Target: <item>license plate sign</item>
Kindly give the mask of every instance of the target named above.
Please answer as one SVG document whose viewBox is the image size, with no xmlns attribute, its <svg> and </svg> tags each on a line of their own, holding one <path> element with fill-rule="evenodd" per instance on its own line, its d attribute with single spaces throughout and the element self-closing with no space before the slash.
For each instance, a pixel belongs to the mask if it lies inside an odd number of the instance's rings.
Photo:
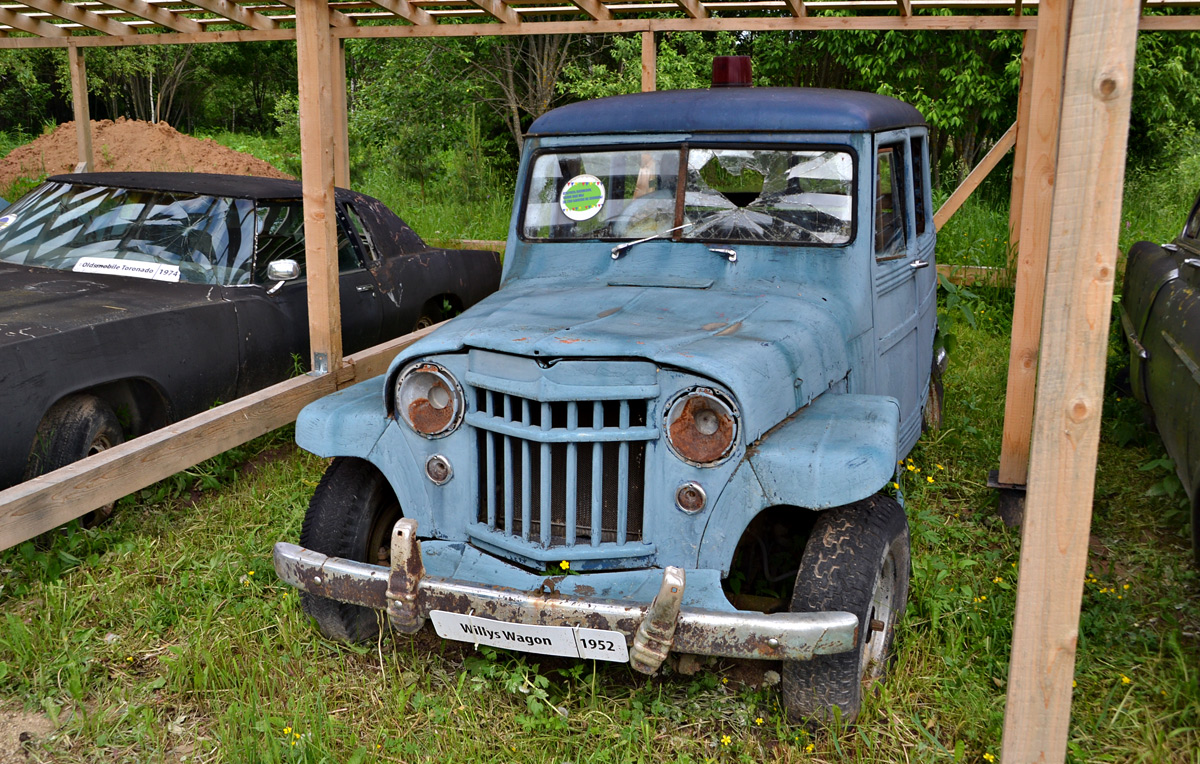
<svg viewBox="0 0 1200 764">
<path fill-rule="evenodd" d="M 441 638 L 540 654 L 622 662 L 628 662 L 628 651 L 624 635 L 614 631 L 575 627 L 563 627 L 508 623 L 474 616 L 442 611 L 431 611 L 430 616 L 436 632 Z"/>
</svg>

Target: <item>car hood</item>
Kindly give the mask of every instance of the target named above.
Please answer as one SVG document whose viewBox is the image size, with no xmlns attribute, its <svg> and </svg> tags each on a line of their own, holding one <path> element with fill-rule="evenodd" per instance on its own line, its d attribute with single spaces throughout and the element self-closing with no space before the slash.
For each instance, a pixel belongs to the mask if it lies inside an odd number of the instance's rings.
<svg viewBox="0 0 1200 764">
<path fill-rule="evenodd" d="M 846 355 L 847 333 L 822 298 L 788 297 L 774 292 L 648 287 L 601 286 L 558 290 L 535 285 L 509 285 L 406 351 L 393 368 L 416 356 L 475 348 L 539 358 L 642 358 L 709 378 L 729 388 L 742 405 L 749 440 L 753 440 L 790 413 L 846 377 L 849 369 Z"/>
<path fill-rule="evenodd" d="M 159 313 L 223 299 L 221 286 L 162 282 L 128 277 L 78 273 L 0 263 L 0 344 L 7 344 L 137 316 Z"/>
</svg>

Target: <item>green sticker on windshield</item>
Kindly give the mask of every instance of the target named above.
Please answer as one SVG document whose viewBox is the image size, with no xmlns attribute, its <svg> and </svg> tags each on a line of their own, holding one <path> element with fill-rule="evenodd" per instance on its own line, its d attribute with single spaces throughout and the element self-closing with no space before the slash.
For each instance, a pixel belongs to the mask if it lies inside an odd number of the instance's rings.
<svg viewBox="0 0 1200 764">
<path fill-rule="evenodd" d="M 592 175 L 582 174 L 571 178 L 564 186 L 560 196 L 560 208 L 565 216 L 574 221 L 582 221 L 590 219 L 599 213 L 603 206 L 606 198 L 604 185 L 600 179 Z"/>
</svg>

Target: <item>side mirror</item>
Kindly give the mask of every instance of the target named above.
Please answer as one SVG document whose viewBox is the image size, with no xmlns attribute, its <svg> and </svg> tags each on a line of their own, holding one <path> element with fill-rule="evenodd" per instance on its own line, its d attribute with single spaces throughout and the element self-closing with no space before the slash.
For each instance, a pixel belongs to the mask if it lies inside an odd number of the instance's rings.
<svg viewBox="0 0 1200 764">
<path fill-rule="evenodd" d="M 267 291 L 267 294 L 274 294 L 285 282 L 296 279 L 300 277 L 300 266 L 295 260 L 289 259 L 280 259 L 268 263 L 267 274 L 268 280 L 275 282 Z"/>
</svg>

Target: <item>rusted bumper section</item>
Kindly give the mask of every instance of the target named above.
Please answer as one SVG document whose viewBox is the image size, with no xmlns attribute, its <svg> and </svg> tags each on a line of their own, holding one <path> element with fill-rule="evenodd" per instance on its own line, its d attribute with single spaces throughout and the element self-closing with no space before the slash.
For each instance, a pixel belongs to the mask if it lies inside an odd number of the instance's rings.
<svg viewBox="0 0 1200 764">
<path fill-rule="evenodd" d="M 655 671 L 669 652 L 742 658 L 804 660 L 816 654 L 830 654 L 852 650 L 857 640 L 857 617 L 847 612 L 793 613 L 774 614 L 680 607 L 686 584 L 682 569 L 667 568 L 657 596 L 650 602 L 627 602 L 514 589 L 425 575 L 412 520 L 400 520 L 393 536 L 393 569 L 331 557 L 287 543 L 276 543 L 273 565 L 282 580 L 310 594 L 387 611 L 393 627 L 409 634 L 419 629 L 432 611 L 472 614 L 504 622 L 549 626 L 572 626 L 615 631 L 624 635 L 630 648 L 630 665 L 646 674 Z"/>
</svg>

